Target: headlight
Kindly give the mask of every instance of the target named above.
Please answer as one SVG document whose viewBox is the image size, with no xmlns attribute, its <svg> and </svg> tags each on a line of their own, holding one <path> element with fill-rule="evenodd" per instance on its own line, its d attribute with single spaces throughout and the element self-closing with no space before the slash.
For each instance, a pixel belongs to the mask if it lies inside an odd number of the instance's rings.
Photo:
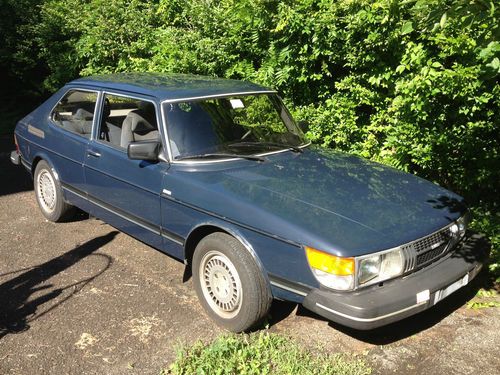
<svg viewBox="0 0 500 375">
<path fill-rule="evenodd" d="M 459 237 L 462 238 L 465 234 L 467 229 L 468 219 L 468 215 L 466 214 L 458 219 L 457 221 L 458 231 Z"/>
<path fill-rule="evenodd" d="M 358 280 L 359 284 L 363 284 L 375 278 L 379 275 L 381 266 L 381 255 L 376 255 L 366 258 L 362 259 L 359 263 Z"/>
<path fill-rule="evenodd" d="M 399 249 L 397 249 L 361 258 L 356 262 L 356 258 L 350 258 L 338 257 L 328 253 L 308 247 L 305 247 L 307 258 L 312 271 L 318 282 L 327 287 L 338 290 L 352 290 L 356 286 L 363 286 L 389 279 L 399 275 L 403 273 L 404 265 L 403 255 Z M 357 273 L 357 284 L 355 278 Z"/>
<path fill-rule="evenodd" d="M 404 262 L 401 250 L 397 249 L 391 251 L 359 259 L 358 284 L 361 285 L 370 283 L 380 282 L 397 276 L 403 273 L 404 266 Z"/>
<path fill-rule="evenodd" d="M 355 262 L 354 258 L 348 258 L 338 257 L 309 247 L 305 247 L 307 258 L 312 271 L 315 276 L 320 283 L 330 288 L 340 290 L 349 290 L 354 288 Z"/>
<path fill-rule="evenodd" d="M 466 231 L 467 229 L 467 225 L 469 220 L 468 214 L 466 214 L 461 217 L 453 224 L 450 227 L 450 232 L 458 239 L 460 239 L 465 236 Z"/>
</svg>

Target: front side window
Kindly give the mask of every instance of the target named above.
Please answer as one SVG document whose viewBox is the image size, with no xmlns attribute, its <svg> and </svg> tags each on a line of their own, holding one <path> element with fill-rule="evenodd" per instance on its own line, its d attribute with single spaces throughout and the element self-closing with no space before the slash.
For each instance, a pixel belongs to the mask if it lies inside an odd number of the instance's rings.
<svg viewBox="0 0 500 375">
<path fill-rule="evenodd" d="M 80 90 L 70 90 L 59 102 L 51 113 L 51 118 L 56 125 L 64 129 L 87 138 L 91 138 L 92 128 L 97 98 L 97 92 L 93 92 Z"/>
<path fill-rule="evenodd" d="M 254 155 L 303 145 L 305 141 L 304 136 L 282 103 L 276 95 L 262 94 L 243 95 L 220 98 L 215 98 L 163 104 L 172 156 L 176 160 L 201 157 L 209 155 L 225 154 Z"/>
<path fill-rule="evenodd" d="M 103 112 L 98 132 L 98 139 L 114 147 L 122 149 L 126 149 L 130 142 L 145 140 L 152 140 L 159 139 L 159 135 L 155 107 L 153 103 L 139 99 L 109 94 L 104 95 Z"/>
</svg>

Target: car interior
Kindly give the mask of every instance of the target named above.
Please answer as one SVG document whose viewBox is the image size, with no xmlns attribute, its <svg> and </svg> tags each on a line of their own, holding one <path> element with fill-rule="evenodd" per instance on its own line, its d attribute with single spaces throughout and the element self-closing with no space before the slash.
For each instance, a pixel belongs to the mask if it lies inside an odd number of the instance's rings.
<svg viewBox="0 0 500 375">
<path fill-rule="evenodd" d="M 65 95 L 53 110 L 51 117 L 55 124 L 71 132 L 79 134 L 90 139 L 92 130 L 92 125 L 97 97 L 97 93 L 91 92 L 73 90 Z"/>
<path fill-rule="evenodd" d="M 98 134 L 98 139 L 120 149 L 126 149 L 129 143 L 135 141 L 159 139 L 159 134 L 154 104 L 150 102 L 132 98 L 106 94 L 104 99 L 103 112 Z M 72 90 L 65 95 L 54 109 L 51 117 L 55 124 L 69 131 L 84 136 L 90 140 L 97 98 L 97 93 L 84 91 Z"/>
<path fill-rule="evenodd" d="M 99 139 L 116 147 L 126 149 L 129 143 L 135 141 L 159 139 L 159 134 L 155 109 L 153 103 L 136 99 L 120 97 L 112 95 L 106 95 L 104 103 L 103 112 L 100 128 Z"/>
</svg>

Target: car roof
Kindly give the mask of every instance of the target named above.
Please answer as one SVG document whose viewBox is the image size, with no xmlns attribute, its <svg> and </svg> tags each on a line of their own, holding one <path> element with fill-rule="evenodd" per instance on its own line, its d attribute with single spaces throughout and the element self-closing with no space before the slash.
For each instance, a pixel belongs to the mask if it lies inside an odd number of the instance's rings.
<svg viewBox="0 0 500 375">
<path fill-rule="evenodd" d="M 98 75 L 80 78 L 70 82 L 71 85 L 76 84 L 80 86 L 90 86 L 94 88 L 125 91 L 145 95 L 154 96 L 161 100 L 174 100 L 199 97 L 221 95 L 260 92 L 266 92 L 275 91 L 253 83 L 238 80 L 226 79 L 204 76 L 183 74 L 163 73 L 117 73 L 115 74 Z"/>
</svg>

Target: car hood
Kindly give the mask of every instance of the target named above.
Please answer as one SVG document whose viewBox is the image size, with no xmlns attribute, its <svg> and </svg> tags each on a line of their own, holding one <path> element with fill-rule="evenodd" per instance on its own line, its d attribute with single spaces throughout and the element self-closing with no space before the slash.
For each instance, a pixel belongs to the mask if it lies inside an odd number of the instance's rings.
<svg viewBox="0 0 500 375">
<path fill-rule="evenodd" d="M 281 238 L 343 256 L 356 256 L 397 246 L 429 234 L 457 219 L 466 210 L 461 197 L 434 184 L 410 174 L 351 155 L 321 148 L 311 147 L 300 153 L 286 152 L 268 157 L 268 161 L 261 163 L 243 161 L 233 168 L 221 168 L 178 171 L 174 174 L 178 177 L 173 190 L 176 198 L 235 222 Z"/>
</svg>

